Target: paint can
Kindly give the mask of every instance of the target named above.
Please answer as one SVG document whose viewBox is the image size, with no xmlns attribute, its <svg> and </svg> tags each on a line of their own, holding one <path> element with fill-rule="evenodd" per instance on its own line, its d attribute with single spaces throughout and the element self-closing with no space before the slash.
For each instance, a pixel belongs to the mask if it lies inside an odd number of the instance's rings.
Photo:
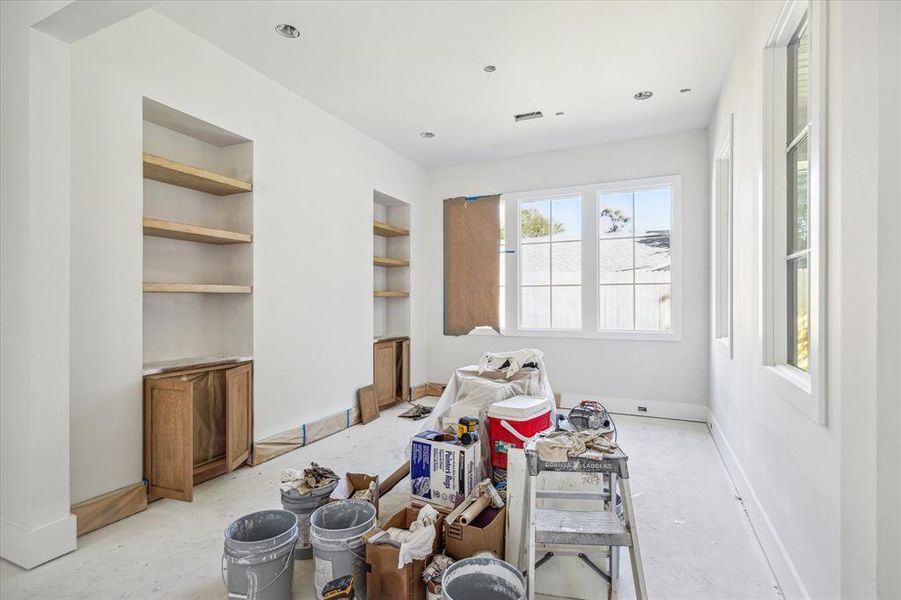
<svg viewBox="0 0 901 600">
<path fill-rule="evenodd" d="M 376 518 L 375 508 L 371 503 L 360 500 L 342 500 L 323 505 L 315 510 L 310 517 L 310 528 L 315 570 L 314 581 L 317 598 L 321 599 L 323 587 L 332 580 L 348 575 L 353 575 L 355 592 L 360 600 L 366 600 L 366 575 L 367 571 L 363 536 L 375 526 Z"/>
<path fill-rule="evenodd" d="M 281 491 L 281 500 L 283 508 L 295 514 L 297 518 L 299 534 L 294 556 L 296 560 L 305 560 L 312 559 L 313 555 L 310 534 L 310 515 L 319 507 L 327 503 L 331 492 L 339 485 L 337 480 L 330 484 L 311 490 L 308 494 L 300 495 L 295 490 Z"/>
<path fill-rule="evenodd" d="M 526 598 L 526 583 L 522 573 L 507 562 L 495 558 L 479 557 L 465 559 L 454 563 L 444 572 L 441 583 L 443 600 L 522 600 Z"/>
<path fill-rule="evenodd" d="M 292 596 L 293 552 L 298 536 L 297 520 L 293 513 L 283 510 L 265 510 L 246 515 L 234 521 L 225 530 L 224 551 L 222 561 L 222 575 L 230 600 L 290 600 Z"/>
</svg>

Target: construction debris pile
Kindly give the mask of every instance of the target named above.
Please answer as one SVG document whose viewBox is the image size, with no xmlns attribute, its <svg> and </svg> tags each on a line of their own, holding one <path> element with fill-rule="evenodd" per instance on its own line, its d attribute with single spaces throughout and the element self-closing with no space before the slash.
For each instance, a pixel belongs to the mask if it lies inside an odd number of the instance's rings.
<svg viewBox="0 0 901 600">
<path fill-rule="evenodd" d="M 314 490 L 328 486 L 338 481 L 338 477 L 336 473 L 330 469 L 320 466 L 313 462 L 310 468 L 304 469 L 302 472 L 296 469 L 287 468 L 282 472 L 280 489 L 284 492 L 291 493 L 292 489 L 300 496 L 308 495 Z"/>
<path fill-rule="evenodd" d="M 530 521 L 523 513 L 523 490 L 531 467 L 525 468 L 525 447 L 542 462 L 557 463 L 594 454 L 599 461 L 617 451 L 615 426 L 605 408 L 595 401 L 583 401 L 566 417 L 558 414 L 540 350 L 526 350 L 503 354 L 485 353 L 479 366 L 459 368 L 434 409 L 414 404 L 399 416 L 415 419 L 429 418 L 409 444 L 410 501 L 394 514 L 378 520 L 379 497 L 404 477 L 395 473 L 381 487 L 377 476 L 351 472 L 342 476 L 313 462 L 306 470 L 284 469 L 280 483 L 283 507 L 296 515 L 298 531 L 294 559 L 314 559 L 316 597 L 331 600 L 348 599 L 434 600 L 450 597 L 451 586 L 454 599 L 483 598 L 478 593 L 489 577 L 506 579 L 510 600 L 525 598 L 526 584 L 519 555 L 526 541 L 520 534 Z M 286 585 L 284 564 L 270 563 L 264 575 Z M 507 489 L 509 473 L 519 493 L 508 503 Z M 606 493 L 611 506 L 620 500 L 618 494 Z M 506 549 L 508 531 L 516 550 Z"/>
</svg>

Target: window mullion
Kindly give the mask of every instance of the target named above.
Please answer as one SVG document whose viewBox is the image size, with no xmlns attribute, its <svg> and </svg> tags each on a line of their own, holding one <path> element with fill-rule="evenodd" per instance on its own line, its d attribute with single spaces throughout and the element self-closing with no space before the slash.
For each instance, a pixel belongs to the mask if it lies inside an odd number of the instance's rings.
<svg viewBox="0 0 901 600">
<path fill-rule="evenodd" d="M 582 194 L 582 239 L 581 244 L 582 270 L 582 321 L 583 331 L 594 332 L 598 330 L 599 292 L 599 258 L 598 247 L 599 193 L 595 188 L 590 191 Z"/>
<path fill-rule="evenodd" d="M 635 259 L 636 247 L 635 214 L 635 193 L 633 190 L 632 195 L 632 208 L 633 222 L 631 243 L 632 257 L 632 310 L 633 314 L 632 325 L 632 331 L 637 330 L 637 297 L 636 274 L 636 261 Z"/>
</svg>

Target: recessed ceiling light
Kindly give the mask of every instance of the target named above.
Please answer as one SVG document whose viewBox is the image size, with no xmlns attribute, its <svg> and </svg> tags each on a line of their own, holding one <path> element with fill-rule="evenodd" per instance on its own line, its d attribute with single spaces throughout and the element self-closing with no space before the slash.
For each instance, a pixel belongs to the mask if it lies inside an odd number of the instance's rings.
<svg viewBox="0 0 901 600">
<path fill-rule="evenodd" d="M 300 37 L 300 31 L 295 27 L 289 24 L 278 24 L 275 29 L 278 33 L 284 37 L 293 39 Z"/>
<path fill-rule="evenodd" d="M 691 92 L 691 88 L 681 88 L 680 91 L 680 93 L 686 93 Z"/>
<path fill-rule="evenodd" d="M 638 92 L 633 96 L 635 100 L 646 100 L 652 97 L 653 96 L 653 92 L 649 91 L 641 91 L 639 92 Z"/>
<path fill-rule="evenodd" d="M 487 73 L 492 73 L 496 71 L 497 69 L 495 65 L 490 65 L 490 64 L 483 67 L 483 71 Z"/>
<path fill-rule="evenodd" d="M 420 134 L 421 137 L 428 139 L 434 138 L 436 134 L 434 132 L 428 131 L 422 131 Z"/>
</svg>

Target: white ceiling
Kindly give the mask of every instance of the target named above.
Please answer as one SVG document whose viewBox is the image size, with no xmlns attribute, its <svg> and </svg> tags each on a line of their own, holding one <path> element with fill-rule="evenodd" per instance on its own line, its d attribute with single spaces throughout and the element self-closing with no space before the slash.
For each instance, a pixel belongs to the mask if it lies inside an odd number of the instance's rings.
<svg viewBox="0 0 901 600">
<path fill-rule="evenodd" d="M 423 166 L 430 167 L 574 147 L 702 127 L 707 124 L 731 56 L 733 43 L 749 4 L 735 1 L 629 2 L 388 2 L 307 2 L 178 0 L 159 3 L 155 9 L 334 115 Z M 278 23 L 291 23 L 302 31 L 300 39 L 283 39 L 274 29 Z M 513 114 L 542 110 L 545 118 L 514 124 Z M 642 103 L 631 98 L 638 90 L 653 90 L 653 98 Z M 431 140 L 419 136 L 424 129 L 437 133 Z M 482 69 L 488 63 L 498 67 L 490 76 Z"/>
</svg>

